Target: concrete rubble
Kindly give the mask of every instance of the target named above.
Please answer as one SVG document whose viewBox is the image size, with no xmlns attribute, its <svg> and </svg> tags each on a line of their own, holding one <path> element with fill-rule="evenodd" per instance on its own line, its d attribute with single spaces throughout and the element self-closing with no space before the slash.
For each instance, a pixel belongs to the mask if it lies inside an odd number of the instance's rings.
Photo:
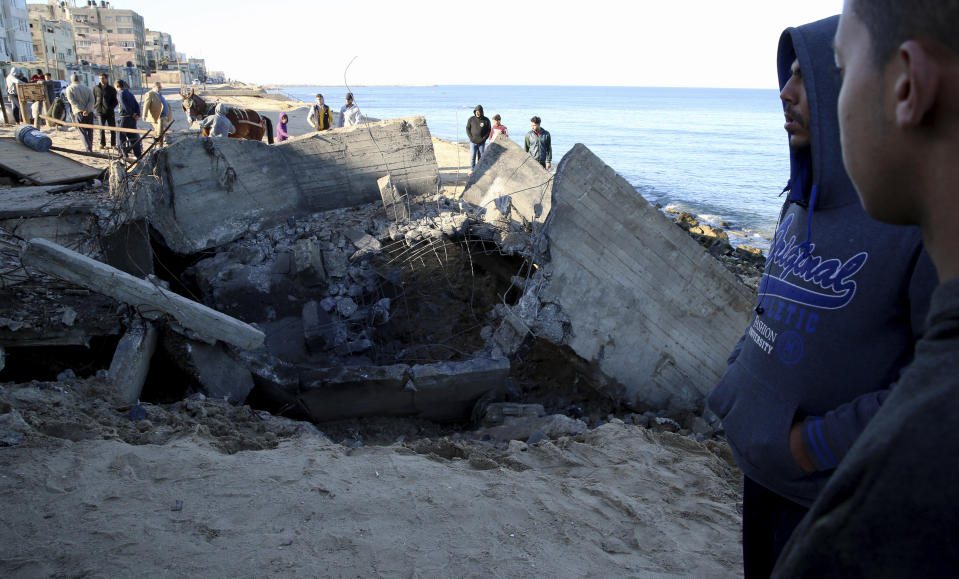
<svg viewBox="0 0 959 579">
<path fill-rule="evenodd" d="M 705 395 L 725 369 L 728 352 L 745 327 L 752 304 L 751 294 L 736 278 L 641 196 L 623 179 L 584 146 L 577 145 L 560 161 L 553 185 L 552 212 L 545 232 L 549 243 L 549 260 L 532 276 L 518 305 L 511 307 L 501 328 L 504 333 L 517 334 L 522 328 L 555 341 L 561 324 L 565 331 L 560 340 L 595 367 L 597 378 L 610 393 L 633 407 L 649 407 L 675 413 L 700 409 Z"/>
<path fill-rule="evenodd" d="M 546 356 L 545 365 L 569 365 L 577 376 L 573 390 L 584 388 L 622 408 L 673 416 L 702 411 L 704 395 L 724 370 L 726 356 L 746 323 L 751 291 L 701 246 L 581 144 L 567 154 L 552 176 L 509 139 L 495 138 L 458 199 L 440 193 L 436 160 L 425 119 L 414 117 L 301 136 L 275 146 L 232 139 L 183 139 L 150 155 L 129 173 L 118 163 L 111 171 L 109 190 L 58 197 L 51 212 L 47 192 L 20 187 L 14 207 L 0 205 L 4 268 L 3 290 L 12 306 L 0 306 L 0 371 L 27 346 L 83 345 L 105 337 L 111 350 L 107 375 L 131 405 L 149 388 L 150 375 L 177 370 L 192 390 L 236 404 L 251 401 L 274 412 L 321 422 L 378 416 L 401 416 L 440 422 L 477 421 L 493 439 L 537 440 L 585 431 L 588 419 L 520 403 L 515 381 L 525 379 L 532 348 Z M 685 426 L 709 429 L 689 418 Z"/>
</svg>

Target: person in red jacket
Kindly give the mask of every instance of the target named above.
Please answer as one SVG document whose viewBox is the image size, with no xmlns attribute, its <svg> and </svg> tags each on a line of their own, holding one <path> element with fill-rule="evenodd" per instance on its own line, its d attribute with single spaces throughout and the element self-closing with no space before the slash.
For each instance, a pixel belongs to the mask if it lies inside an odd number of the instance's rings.
<svg viewBox="0 0 959 579">
<path fill-rule="evenodd" d="M 492 117 L 492 124 L 491 131 L 489 137 L 490 142 L 495 138 L 497 134 L 503 134 L 504 136 L 508 136 L 507 126 L 501 124 L 501 117 L 498 113 Z"/>
</svg>

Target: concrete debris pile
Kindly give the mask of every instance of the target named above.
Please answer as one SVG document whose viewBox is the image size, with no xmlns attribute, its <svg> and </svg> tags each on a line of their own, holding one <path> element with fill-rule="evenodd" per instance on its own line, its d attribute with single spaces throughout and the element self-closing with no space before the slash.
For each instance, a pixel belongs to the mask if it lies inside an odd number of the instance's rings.
<svg viewBox="0 0 959 579">
<path fill-rule="evenodd" d="M 230 139 L 184 139 L 147 157 L 129 174 L 118 164 L 111 171 L 110 190 L 61 206 L 48 223 L 42 209 L 33 209 L 34 226 L 3 221 L 6 272 L 25 271 L 20 284 L 4 282 L 2 291 L 13 299 L 0 312 L 0 346 L 7 347 L 7 376 L 26 379 L 31 369 L 11 361 L 31 358 L 25 346 L 104 342 L 100 366 L 132 404 L 147 390 L 184 384 L 156 397 L 175 400 L 197 389 L 207 396 L 316 422 L 378 416 L 406 416 L 436 421 L 485 423 L 492 438 L 523 430 L 524 439 L 582 432 L 589 418 L 573 394 L 551 411 L 569 414 L 544 418 L 546 408 L 523 406 L 522 385 L 537 379 L 532 368 L 576 368 L 558 379 L 586 389 L 617 408 L 673 416 L 701 412 L 705 392 L 721 375 L 726 354 L 745 324 L 752 297 L 742 283 L 581 144 L 574 147 L 552 176 L 509 139 L 494 139 L 458 200 L 438 192 L 438 169 L 426 121 L 414 117 L 301 136 L 275 146 Z M 21 292 L 27 278 L 34 282 L 29 298 Z M 17 318 L 24 302 L 35 306 Z"/>
<path fill-rule="evenodd" d="M 516 305 L 498 309 L 504 316 L 494 338 L 507 356 L 512 355 L 529 335 L 566 345 L 589 363 L 599 387 L 631 408 L 655 408 L 667 415 L 702 411 L 705 394 L 723 373 L 729 349 L 739 337 L 752 304 L 752 295 L 742 283 L 671 221 L 636 193 L 634 188 L 582 145 L 576 145 L 559 163 L 552 185 L 552 207 L 543 227 L 549 252 L 524 284 L 524 293 Z M 522 196 L 528 194 L 531 183 L 515 187 Z"/>
</svg>

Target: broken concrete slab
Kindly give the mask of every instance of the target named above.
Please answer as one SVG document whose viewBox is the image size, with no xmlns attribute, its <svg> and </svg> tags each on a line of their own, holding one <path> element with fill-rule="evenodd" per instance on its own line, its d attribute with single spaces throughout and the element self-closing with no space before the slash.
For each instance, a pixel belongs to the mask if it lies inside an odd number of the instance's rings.
<svg viewBox="0 0 959 579">
<path fill-rule="evenodd" d="M 121 175 L 121 168 L 114 168 L 110 180 L 114 195 L 127 200 L 134 214 L 148 219 L 170 248 L 178 253 L 189 254 L 228 243 L 251 231 L 285 222 L 293 216 L 374 202 L 381 199 L 377 179 L 388 174 L 399 193 L 409 196 L 436 192 L 437 169 L 428 128 L 422 116 L 367 124 L 296 137 L 274 146 L 237 139 L 183 139 L 153 154 L 139 164 L 133 174 Z"/>
<path fill-rule="evenodd" d="M 411 370 L 411 378 L 416 390 L 416 403 L 423 411 L 422 416 L 439 421 L 454 421 L 470 415 L 477 400 L 484 394 L 491 391 L 505 392 L 505 386 L 511 364 L 506 359 L 496 360 L 481 358 L 474 358 L 464 361 L 414 365 Z"/>
<path fill-rule="evenodd" d="M 62 191 L 63 186 L 5 188 L 0 195 L 4 199 L 0 211 L 0 229 L 24 239 L 40 237 L 89 256 L 101 256 L 105 262 L 129 273 L 145 275 L 153 272 L 152 251 L 145 222 L 129 223 L 121 208 L 103 202 L 103 191 Z"/>
<path fill-rule="evenodd" d="M 487 424 L 499 424 L 504 422 L 507 418 L 526 417 L 540 417 L 545 415 L 545 410 L 542 404 L 524 404 L 504 402 L 489 403 L 485 410 L 483 422 Z"/>
<path fill-rule="evenodd" d="M 85 192 L 49 193 L 51 187 L 20 187 L 2 190 L 3 204 L 0 208 L 0 228 L 23 239 L 41 237 L 70 248 L 89 253 L 95 251 L 96 241 L 91 233 L 99 230 L 97 212 L 100 200 L 95 193 Z"/>
<path fill-rule="evenodd" d="M 134 277 L 117 269 L 43 239 L 31 239 L 21 251 L 21 261 L 28 266 L 129 304 L 147 319 L 156 319 L 165 315 L 170 315 L 185 327 L 208 339 L 220 340 L 244 349 L 256 348 L 263 343 L 264 333 L 238 320 L 167 290 L 152 282 Z"/>
<path fill-rule="evenodd" d="M 133 404 L 138 401 L 148 374 L 152 357 L 156 349 L 158 332 L 153 324 L 139 318 L 127 331 L 119 341 L 108 371 L 109 379 L 117 389 L 122 399 L 128 403 Z"/>
<path fill-rule="evenodd" d="M 408 197 L 398 193 L 392 182 L 392 178 L 388 175 L 378 179 L 377 184 L 379 188 L 381 198 L 388 218 L 397 223 L 402 223 L 409 220 L 409 209 L 407 206 Z"/>
<path fill-rule="evenodd" d="M 375 366 L 344 366 L 303 371 L 300 375 L 301 386 L 299 398 L 308 409 L 314 422 L 356 417 L 381 416 L 405 416 L 418 414 L 413 392 L 404 388 L 409 379 L 410 367 L 405 364 Z"/>
<path fill-rule="evenodd" d="M 374 237 L 359 229 L 350 228 L 343 231 L 343 233 L 353 244 L 358 249 L 350 257 L 350 261 L 354 261 L 370 255 L 373 255 L 380 252 L 382 248 L 381 243 Z"/>
<path fill-rule="evenodd" d="M 283 168 L 295 176 L 306 206 L 317 211 L 374 202 L 380 199 L 378 180 L 388 174 L 398 194 L 412 196 L 435 193 L 438 185 L 438 170 L 428 127 L 423 116 L 366 123 L 329 131 L 313 132 L 289 139 L 275 147 L 283 153 L 287 163 Z"/>
<path fill-rule="evenodd" d="M 497 136 L 487 147 L 468 182 L 462 199 L 487 211 L 486 221 L 494 222 L 501 216 L 511 217 L 515 221 L 542 224 L 550 212 L 552 183 L 552 175 L 534 160 L 518 145 L 508 138 Z"/>
<path fill-rule="evenodd" d="M 297 277 L 300 282 L 308 286 L 316 286 L 324 284 L 327 280 L 327 275 L 323 261 L 323 254 L 317 241 L 312 239 L 298 239 L 294 245 L 293 251 L 294 263 Z"/>
<path fill-rule="evenodd" d="M 682 230 L 639 195 L 633 187 L 580 143 L 561 160 L 553 184 L 552 215 L 547 229 L 550 257 L 543 274 L 550 282 L 539 288 L 538 301 L 557 304 L 569 318 L 568 345 L 580 356 L 595 365 L 597 377 L 615 397 L 632 406 L 682 412 L 701 408 L 705 395 L 725 371 L 727 355 L 747 323 L 753 296 L 738 280 Z"/>
<path fill-rule="evenodd" d="M 341 367 L 303 371 L 300 376 L 301 388 L 298 398 L 309 410 L 314 421 L 323 421 L 372 416 L 414 416 L 439 422 L 468 420 L 477 401 L 490 391 L 503 392 L 509 370 L 509 361 L 477 358 L 472 360 L 410 366 L 405 364 Z"/>
<path fill-rule="evenodd" d="M 202 387 L 204 394 L 210 398 L 225 400 L 233 404 L 242 404 L 254 387 L 252 372 L 235 361 L 221 344 L 210 345 L 191 341 L 186 341 L 185 346 L 185 355 L 187 368 Z"/>
<path fill-rule="evenodd" d="M 584 434 L 588 429 L 587 424 L 583 421 L 559 414 L 545 416 L 526 415 L 505 417 L 503 423 L 478 429 L 475 434 L 479 436 L 487 435 L 494 440 L 501 441 L 517 440 L 527 441 L 531 444 L 535 442 L 536 433 L 540 433 L 541 439 Z"/>
<path fill-rule="evenodd" d="M 153 260 L 153 252 L 150 242 L 150 236 L 147 223 L 143 220 L 138 220 L 120 225 L 112 232 L 101 237 L 101 247 L 105 263 L 136 277 L 144 277 L 154 273 Z"/>
</svg>

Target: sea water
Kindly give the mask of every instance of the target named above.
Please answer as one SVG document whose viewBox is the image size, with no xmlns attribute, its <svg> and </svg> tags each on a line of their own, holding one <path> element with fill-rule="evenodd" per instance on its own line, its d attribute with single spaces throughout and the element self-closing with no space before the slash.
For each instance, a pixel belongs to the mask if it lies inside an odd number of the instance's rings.
<svg viewBox="0 0 959 579">
<path fill-rule="evenodd" d="M 543 127 L 551 133 L 554 166 L 575 143 L 582 143 L 625 178 L 648 202 L 690 212 L 709 224 L 727 223 L 729 229 L 745 233 L 746 238 L 731 240 L 767 247 L 782 204 L 780 194 L 789 176 L 788 148 L 780 102 L 776 90 L 623 87 L 534 86 L 360 86 L 350 87 L 363 115 L 383 119 L 423 115 L 434 137 L 466 142 L 465 127 L 475 105 L 482 104 L 487 118 L 499 113 L 513 140 L 522 145 L 533 115 L 541 117 Z M 336 110 L 344 104 L 344 87 L 291 86 L 280 88 L 286 94 L 312 103 L 317 92 L 324 93 L 326 103 Z"/>
</svg>

